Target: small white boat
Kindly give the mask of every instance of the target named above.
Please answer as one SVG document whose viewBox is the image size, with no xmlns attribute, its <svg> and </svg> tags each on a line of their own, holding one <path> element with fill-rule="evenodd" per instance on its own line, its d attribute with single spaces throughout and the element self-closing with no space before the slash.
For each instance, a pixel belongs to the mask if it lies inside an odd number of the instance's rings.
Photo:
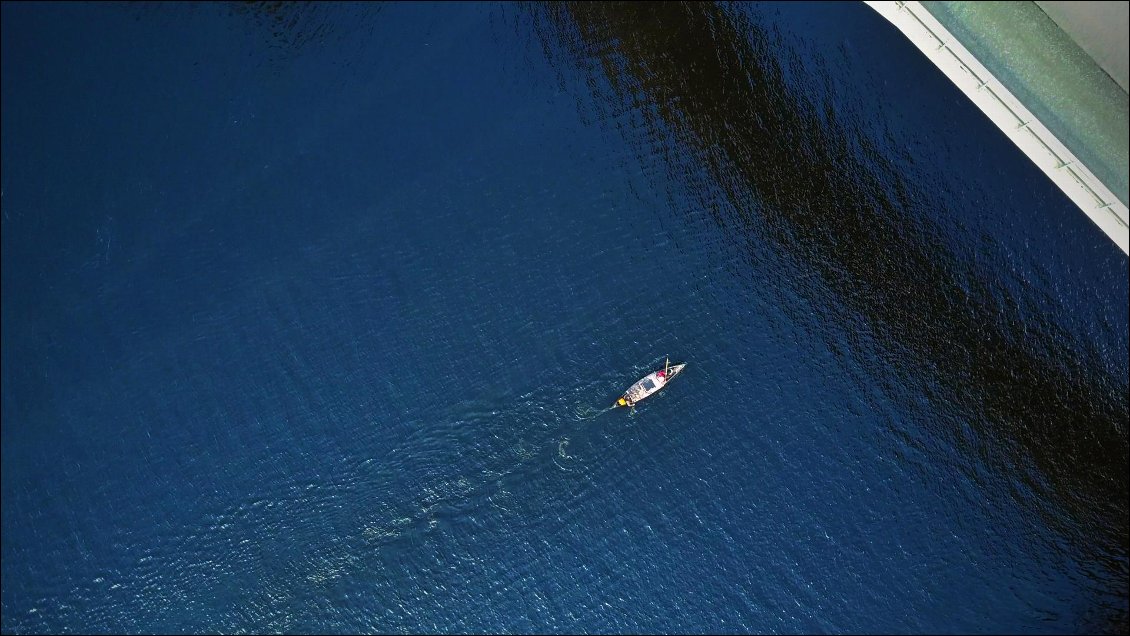
<svg viewBox="0 0 1130 636">
<path fill-rule="evenodd" d="M 613 408 L 623 406 L 632 407 L 640 401 L 652 395 L 660 390 L 685 368 L 686 363 L 672 365 L 666 364 L 664 369 L 658 370 L 644 377 L 635 383 L 613 404 Z"/>
</svg>

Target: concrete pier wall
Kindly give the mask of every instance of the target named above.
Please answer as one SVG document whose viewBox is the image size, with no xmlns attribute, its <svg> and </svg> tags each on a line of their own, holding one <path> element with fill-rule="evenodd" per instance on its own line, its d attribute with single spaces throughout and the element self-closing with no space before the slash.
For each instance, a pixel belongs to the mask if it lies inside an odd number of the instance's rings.
<svg viewBox="0 0 1130 636">
<path fill-rule="evenodd" d="M 1127 133 L 1127 93 L 1105 69 L 1035 3 L 907 2 L 867 1 L 870 6 L 896 26 L 1074 201 L 1125 253 L 1130 253 L 1130 216 L 1127 209 L 1127 153 L 1130 137 Z M 1077 35 L 1086 31 L 1087 4 L 1127 4 L 1125 3 L 1070 3 Z M 1103 45 L 1117 47 L 1116 35 Z M 1096 49 L 1100 46 L 1097 39 L 1088 45 Z"/>
</svg>

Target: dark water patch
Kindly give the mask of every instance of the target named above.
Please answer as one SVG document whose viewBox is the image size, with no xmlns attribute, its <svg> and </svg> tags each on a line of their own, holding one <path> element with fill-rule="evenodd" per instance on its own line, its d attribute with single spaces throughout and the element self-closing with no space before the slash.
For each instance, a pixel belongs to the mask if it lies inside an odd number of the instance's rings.
<svg viewBox="0 0 1130 636">
<path fill-rule="evenodd" d="M 972 454 L 964 471 L 983 464 L 1041 519 L 1107 571 L 1096 583 L 1116 596 L 1125 596 L 1127 516 L 1126 369 L 1114 355 L 1114 370 L 1086 336 L 1071 331 L 1058 316 L 1069 307 L 1032 306 L 1028 280 L 1016 280 L 1000 267 L 1012 257 L 1002 245 L 990 245 L 971 263 L 967 235 L 947 236 L 950 210 L 982 202 L 941 195 L 904 176 L 899 156 L 892 159 L 854 123 L 864 116 L 861 101 L 836 95 L 827 63 L 801 56 L 766 9 L 743 10 L 708 4 L 576 4 L 544 6 L 545 33 L 562 62 L 602 76 L 588 82 L 609 119 L 621 119 L 624 108 L 632 109 L 639 126 L 659 144 L 689 149 L 708 168 L 708 186 L 688 180 L 688 186 L 724 196 L 711 207 L 720 226 L 747 235 L 754 265 L 765 248 L 788 252 L 804 271 L 820 276 L 814 288 L 805 278 L 788 282 L 815 296 L 836 348 L 869 366 L 869 378 L 887 378 L 886 391 L 909 407 L 919 391 L 930 405 L 931 432 L 959 452 Z M 1044 509 L 1049 498 L 1071 512 L 1071 524 Z M 765 270 L 753 266 L 748 276 L 758 285 Z M 1098 292 L 1124 296 L 1124 284 Z"/>
</svg>

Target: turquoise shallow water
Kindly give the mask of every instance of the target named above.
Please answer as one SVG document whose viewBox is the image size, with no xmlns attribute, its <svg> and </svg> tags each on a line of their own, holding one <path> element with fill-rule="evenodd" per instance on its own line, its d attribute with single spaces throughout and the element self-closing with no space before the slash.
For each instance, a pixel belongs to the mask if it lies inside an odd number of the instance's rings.
<svg viewBox="0 0 1130 636">
<path fill-rule="evenodd" d="M 352 5 L 291 7 L 44 5 L 3 4 L 2 218 L 3 630 L 7 632 L 1062 632 L 1125 631 L 1127 586 L 1127 270 L 1125 257 L 891 26 L 863 5 Z M 690 365 L 668 388 L 632 413 L 600 411 L 667 354 Z"/>
</svg>

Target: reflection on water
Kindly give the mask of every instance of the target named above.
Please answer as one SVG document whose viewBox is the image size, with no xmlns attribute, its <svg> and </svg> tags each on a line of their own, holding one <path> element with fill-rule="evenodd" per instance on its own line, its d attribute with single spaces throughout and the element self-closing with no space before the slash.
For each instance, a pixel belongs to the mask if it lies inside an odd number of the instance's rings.
<svg viewBox="0 0 1130 636">
<path fill-rule="evenodd" d="M 830 330 L 853 334 L 850 353 L 869 367 L 870 378 L 887 378 L 888 391 L 909 405 L 919 394 L 928 398 L 936 435 L 953 438 L 963 451 L 1036 493 L 1033 508 L 1048 499 L 1068 514 L 1041 516 L 1099 568 L 1098 586 L 1126 599 L 1128 515 L 1127 378 L 1107 369 L 1092 345 L 1070 334 L 1053 314 L 999 281 L 1002 273 L 959 256 L 941 240 L 929 219 L 947 204 L 902 175 L 834 105 L 825 88 L 800 92 L 793 87 L 798 82 L 823 82 L 818 73 L 807 74 L 780 39 L 752 10 L 747 14 L 712 3 L 549 3 L 535 10 L 546 49 L 559 65 L 573 65 L 589 73 L 588 87 L 610 121 L 635 120 L 672 163 L 689 151 L 708 169 L 708 181 L 688 179 L 716 223 L 744 238 L 754 281 L 763 250 L 770 247 L 796 258 L 801 270 L 819 275 L 805 292 L 829 291 L 839 306 L 822 310 Z M 1126 625 L 1126 607 L 1116 601 L 1097 628 Z"/>
</svg>

